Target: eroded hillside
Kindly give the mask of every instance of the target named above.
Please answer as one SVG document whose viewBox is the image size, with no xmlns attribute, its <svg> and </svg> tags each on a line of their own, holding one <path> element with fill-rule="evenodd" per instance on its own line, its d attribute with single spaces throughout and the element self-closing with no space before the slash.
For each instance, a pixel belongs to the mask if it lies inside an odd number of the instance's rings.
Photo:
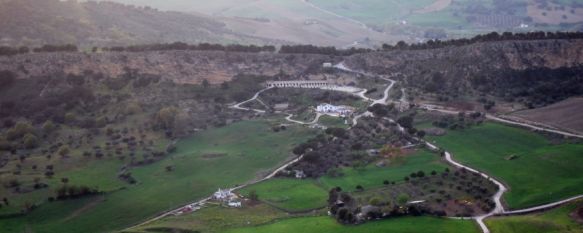
<svg viewBox="0 0 583 233">
<path fill-rule="evenodd" d="M 20 78 L 36 77 L 59 73 L 79 75 L 88 70 L 102 74 L 108 77 L 119 77 L 130 71 L 157 76 L 180 83 L 198 84 L 205 80 L 215 84 L 229 81 L 238 74 L 261 75 L 272 76 L 283 72 L 288 75 L 299 76 L 306 72 L 311 68 L 321 66 L 322 62 L 329 60 L 327 56 L 317 55 L 285 55 L 269 53 L 261 54 L 247 53 L 192 51 L 158 51 L 154 52 L 126 53 L 121 52 L 97 53 L 50 53 L 30 54 L 6 57 L 0 57 L 0 70 L 9 70 L 13 72 Z"/>
</svg>

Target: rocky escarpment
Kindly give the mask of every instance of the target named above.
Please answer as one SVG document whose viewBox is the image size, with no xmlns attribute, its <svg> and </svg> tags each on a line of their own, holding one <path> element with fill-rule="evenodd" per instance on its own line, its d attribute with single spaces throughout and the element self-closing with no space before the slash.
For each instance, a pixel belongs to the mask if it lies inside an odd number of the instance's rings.
<svg viewBox="0 0 583 233">
<path fill-rule="evenodd" d="M 346 59 L 346 63 L 351 67 L 370 72 L 384 74 L 400 73 L 403 83 L 411 88 L 417 88 L 423 93 L 435 93 L 441 95 L 442 100 L 460 95 L 481 96 L 495 95 L 511 102 L 519 101 L 530 107 L 542 106 L 559 101 L 572 96 L 583 95 L 583 39 L 559 40 L 547 40 L 485 42 L 462 46 L 454 46 L 436 49 L 418 50 L 403 50 L 353 55 Z"/>
<path fill-rule="evenodd" d="M 51 75 L 57 73 L 80 75 L 87 71 L 101 73 L 107 77 L 118 77 L 130 71 L 145 74 L 149 74 L 180 83 L 198 84 L 206 79 L 211 83 L 220 83 L 231 80 L 235 76 L 240 74 L 272 76 L 281 73 L 293 76 L 299 76 L 313 68 L 322 66 L 322 62 L 329 60 L 327 56 L 319 55 L 286 55 L 271 53 L 249 53 L 206 51 L 155 51 L 151 52 L 118 52 L 96 53 L 42 53 L 0 57 L 0 70 L 8 70 L 14 72 L 18 78 L 26 78 Z"/>
<path fill-rule="evenodd" d="M 479 68 L 486 67 L 497 69 L 505 68 L 519 70 L 544 67 L 554 69 L 562 67 L 578 66 L 583 64 L 583 39 L 573 39 L 571 40 L 546 40 L 486 42 L 463 46 L 454 46 L 436 49 L 416 50 L 402 50 L 354 55 L 347 59 L 347 64 L 360 69 L 382 73 L 393 72 L 414 73 L 429 69 L 441 69 L 446 70 L 461 69 L 469 71 Z"/>
</svg>

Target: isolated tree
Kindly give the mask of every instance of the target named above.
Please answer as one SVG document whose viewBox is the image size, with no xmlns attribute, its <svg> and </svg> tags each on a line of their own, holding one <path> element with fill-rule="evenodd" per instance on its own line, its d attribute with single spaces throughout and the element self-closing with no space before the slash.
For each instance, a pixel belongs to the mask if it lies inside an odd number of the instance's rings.
<svg viewBox="0 0 583 233">
<path fill-rule="evenodd" d="M 174 107 L 167 107 L 160 109 L 156 116 L 156 121 L 157 125 L 164 129 L 169 129 L 174 126 L 175 119 L 178 112 L 178 109 Z"/>
<path fill-rule="evenodd" d="M 406 194 L 400 194 L 397 198 L 397 203 L 402 206 L 408 203 L 409 199 L 409 196 Z"/>
<path fill-rule="evenodd" d="M 203 79 L 202 84 L 202 85 L 204 88 L 208 88 L 210 85 L 209 81 L 207 79 Z"/>
<path fill-rule="evenodd" d="M 249 194 L 249 199 L 253 201 L 258 201 L 259 199 L 258 195 L 255 190 L 251 190 Z"/>
<path fill-rule="evenodd" d="M 378 197 L 374 197 L 370 199 L 369 204 L 373 206 L 380 206 L 382 204 L 382 200 Z"/>
<path fill-rule="evenodd" d="M 30 149 L 36 148 L 38 146 L 39 142 L 38 138 L 34 135 L 30 133 L 27 133 L 24 137 L 24 144 L 25 148 Z"/>
<path fill-rule="evenodd" d="M 68 146 L 64 145 L 60 147 L 57 153 L 62 157 L 63 157 L 69 154 L 70 150 Z"/>
<path fill-rule="evenodd" d="M 46 120 L 44 124 L 43 122 L 42 129 L 45 134 L 49 134 L 49 133 L 53 132 L 53 131 L 56 127 L 56 126 L 51 120 L 47 120 L 47 122 Z"/>
<path fill-rule="evenodd" d="M 6 132 L 6 137 L 10 140 L 20 139 L 20 138 L 29 133 L 34 133 L 34 129 L 32 125 L 30 123 L 21 121 L 16 123 L 13 128 L 12 128 Z"/>
<path fill-rule="evenodd" d="M 76 115 L 73 113 L 70 112 L 65 114 L 65 122 L 68 124 L 74 124 L 76 121 Z"/>
<path fill-rule="evenodd" d="M 223 82 L 221 85 L 221 89 L 225 90 L 229 89 L 229 86 L 227 82 Z"/>
</svg>

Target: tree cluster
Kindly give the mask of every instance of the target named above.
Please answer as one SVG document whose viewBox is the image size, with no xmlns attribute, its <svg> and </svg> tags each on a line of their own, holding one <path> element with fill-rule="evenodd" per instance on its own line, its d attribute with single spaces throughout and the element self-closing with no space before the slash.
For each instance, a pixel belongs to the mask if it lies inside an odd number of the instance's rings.
<svg viewBox="0 0 583 233">
<path fill-rule="evenodd" d="M 246 52 L 250 53 L 269 52 L 273 52 L 276 50 L 275 46 L 268 45 L 264 46 L 248 45 L 241 45 L 237 44 L 227 45 L 215 44 L 203 43 L 196 45 L 192 45 L 180 42 L 173 43 L 157 44 L 129 46 L 123 47 L 124 46 L 110 47 L 102 48 L 103 51 L 124 52 L 122 51 L 131 52 L 160 51 L 171 50 L 185 50 L 208 51 L 214 51 L 237 52 Z"/>
<path fill-rule="evenodd" d="M 438 40 L 430 40 L 424 43 L 408 44 L 402 40 L 395 45 L 383 44 L 382 50 L 386 51 L 397 50 L 417 50 L 441 48 L 451 46 L 461 46 L 473 44 L 481 42 L 503 41 L 518 40 L 537 40 L 560 39 L 583 39 L 583 32 L 547 32 L 539 31 L 537 32 L 518 33 L 506 32 L 500 34 L 497 32 L 493 32 L 486 34 L 476 36 L 472 38 L 453 39 L 444 41 Z"/>
<path fill-rule="evenodd" d="M 284 54 L 321 54 L 326 55 L 343 56 L 347 56 L 359 53 L 366 53 L 374 50 L 359 48 L 351 48 L 347 50 L 339 50 L 336 48 L 331 46 L 325 47 L 321 47 L 313 45 L 284 45 L 280 47 L 279 53 Z"/>
</svg>

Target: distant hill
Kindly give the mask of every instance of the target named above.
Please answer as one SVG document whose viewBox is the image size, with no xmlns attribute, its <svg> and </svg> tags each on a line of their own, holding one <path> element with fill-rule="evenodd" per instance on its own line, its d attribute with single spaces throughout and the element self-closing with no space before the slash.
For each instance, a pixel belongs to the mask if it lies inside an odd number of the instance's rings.
<svg viewBox="0 0 583 233">
<path fill-rule="evenodd" d="M 149 7 L 138 7 L 109 2 L 83 2 L 51 0 L 1 0 L 0 5 L 0 45 L 30 45 L 35 46 L 43 44 L 62 44 L 69 43 L 84 46 L 103 46 L 171 42 L 180 41 L 192 43 L 208 42 L 215 43 L 268 44 L 276 41 L 236 33 L 226 28 L 224 24 L 205 16 L 184 13 L 160 11 Z"/>
<path fill-rule="evenodd" d="M 415 42 L 431 39 L 459 38 L 470 37 L 492 31 L 504 32 L 555 31 L 583 31 L 583 2 L 579 0 L 499 0 L 477 1 L 429 0 L 394 1 L 378 0 L 257 0 L 217 0 L 201 3 L 197 1 L 187 0 L 110 0 L 130 4 L 142 6 L 147 5 L 161 9 L 185 12 L 199 12 L 211 16 L 226 23 L 228 28 L 241 33 L 271 38 L 282 38 L 300 43 L 324 44 L 340 46 L 363 46 L 378 45 L 377 41 L 394 43 L 400 40 Z"/>
</svg>

